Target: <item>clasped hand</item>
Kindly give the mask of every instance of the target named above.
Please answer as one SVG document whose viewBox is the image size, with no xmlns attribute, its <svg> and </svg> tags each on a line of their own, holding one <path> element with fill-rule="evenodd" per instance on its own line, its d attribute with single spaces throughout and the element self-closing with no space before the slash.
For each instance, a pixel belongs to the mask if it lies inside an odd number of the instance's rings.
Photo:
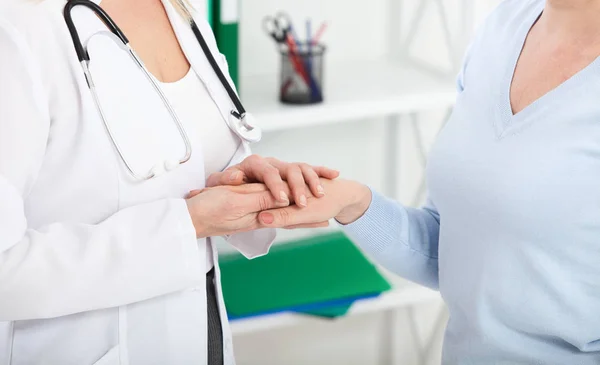
<svg viewBox="0 0 600 365">
<path fill-rule="evenodd" d="M 233 166 L 222 172 L 211 175 L 207 181 L 207 188 L 190 192 L 187 203 L 198 237 L 222 236 L 264 228 L 295 228 L 326 227 L 330 219 L 334 217 L 343 223 L 348 223 L 364 213 L 370 202 L 370 191 L 366 187 L 350 181 L 336 180 L 339 175 L 337 171 L 324 167 L 316 167 L 300 163 L 287 163 L 273 159 L 252 155 L 238 165 Z"/>
</svg>

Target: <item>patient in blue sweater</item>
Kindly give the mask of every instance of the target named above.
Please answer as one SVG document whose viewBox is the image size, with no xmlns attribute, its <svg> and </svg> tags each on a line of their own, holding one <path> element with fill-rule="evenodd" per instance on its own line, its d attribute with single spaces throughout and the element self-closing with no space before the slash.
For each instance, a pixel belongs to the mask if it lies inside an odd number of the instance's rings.
<svg viewBox="0 0 600 365">
<path fill-rule="evenodd" d="M 432 150 L 427 172 L 430 199 L 422 209 L 412 209 L 385 198 L 361 184 L 343 180 L 323 182 L 328 196 L 310 202 L 307 209 L 292 207 L 260 213 L 259 218 L 266 228 L 320 222 L 335 216 L 350 237 L 383 265 L 410 280 L 440 291 L 449 308 L 450 316 L 444 343 L 443 363 L 450 365 L 498 365 L 503 364 L 600 365 L 600 57 L 600 0 L 505 0 L 489 17 L 471 44 L 458 80 L 458 96 L 454 112 Z"/>
</svg>

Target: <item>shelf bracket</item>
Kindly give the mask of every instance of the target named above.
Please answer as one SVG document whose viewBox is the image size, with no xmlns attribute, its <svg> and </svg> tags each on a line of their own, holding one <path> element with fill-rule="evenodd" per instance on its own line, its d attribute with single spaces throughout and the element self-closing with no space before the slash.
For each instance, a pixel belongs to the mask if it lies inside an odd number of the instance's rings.
<svg viewBox="0 0 600 365">
<path fill-rule="evenodd" d="M 454 36 L 450 23 L 446 5 L 443 0 L 421 0 L 418 5 L 413 15 L 408 28 L 406 37 L 400 43 L 396 43 L 394 47 L 399 44 L 402 50 L 402 54 L 409 60 L 413 60 L 416 58 L 411 54 L 411 49 L 416 39 L 428 7 L 434 1 L 440 17 L 440 24 L 442 28 L 445 43 L 447 50 L 451 70 L 441 70 L 439 66 L 433 66 L 426 61 L 420 59 L 416 62 L 411 62 L 417 65 L 426 65 L 426 68 L 436 68 L 446 75 L 453 74 L 457 72 L 460 66 L 460 58 L 472 33 L 473 14 L 472 13 L 472 0 L 461 0 L 461 10 L 460 28 Z M 398 10 L 402 7 L 394 3 L 401 3 L 403 0 L 390 0 L 393 5 L 390 14 L 398 14 Z M 401 30 L 395 29 L 393 31 L 399 31 Z"/>
</svg>

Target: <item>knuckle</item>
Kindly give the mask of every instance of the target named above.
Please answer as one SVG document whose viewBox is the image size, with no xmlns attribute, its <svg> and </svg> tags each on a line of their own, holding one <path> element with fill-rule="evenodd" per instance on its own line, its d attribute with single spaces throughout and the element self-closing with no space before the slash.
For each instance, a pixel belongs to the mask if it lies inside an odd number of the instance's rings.
<svg viewBox="0 0 600 365">
<path fill-rule="evenodd" d="M 260 163 L 263 160 L 262 157 L 256 154 L 254 154 L 247 157 L 246 161 L 252 164 Z"/>
<path fill-rule="evenodd" d="M 230 167 L 221 172 L 217 173 L 214 173 L 213 175 L 222 177 L 227 176 L 233 172 L 238 171 L 240 166 L 239 164 Z"/>
<path fill-rule="evenodd" d="M 213 182 L 218 183 L 222 183 L 226 181 L 225 174 L 223 173 L 216 173 L 212 175 L 210 179 Z"/>
<path fill-rule="evenodd" d="M 293 182 L 301 183 L 304 179 L 303 178 L 303 174 L 301 170 L 298 166 L 290 166 L 287 173 L 287 178 Z"/>
<path fill-rule="evenodd" d="M 261 211 L 264 210 L 266 210 L 270 208 L 270 200 L 268 196 L 263 194 L 260 196 L 259 197 L 259 207 Z"/>
<path fill-rule="evenodd" d="M 280 173 L 278 169 L 271 165 L 267 165 L 265 168 L 265 173 L 274 177 L 280 177 Z"/>
<path fill-rule="evenodd" d="M 308 165 L 302 168 L 303 172 L 308 178 L 317 178 L 319 175 L 317 171 L 312 166 L 308 166 Z"/>
<path fill-rule="evenodd" d="M 280 216 L 281 224 L 284 225 L 289 225 L 291 221 L 291 216 L 288 210 L 287 209 L 284 209 L 280 210 Z"/>
</svg>

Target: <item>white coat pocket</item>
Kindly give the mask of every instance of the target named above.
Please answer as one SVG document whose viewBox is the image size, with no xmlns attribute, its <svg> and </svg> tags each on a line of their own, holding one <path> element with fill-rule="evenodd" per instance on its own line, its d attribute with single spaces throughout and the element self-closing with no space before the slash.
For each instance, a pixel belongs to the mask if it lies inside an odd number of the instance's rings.
<svg viewBox="0 0 600 365">
<path fill-rule="evenodd" d="M 92 365 L 119 365 L 120 363 L 120 355 L 119 346 L 115 346 L 110 350 L 101 358 Z"/>
</svg>

